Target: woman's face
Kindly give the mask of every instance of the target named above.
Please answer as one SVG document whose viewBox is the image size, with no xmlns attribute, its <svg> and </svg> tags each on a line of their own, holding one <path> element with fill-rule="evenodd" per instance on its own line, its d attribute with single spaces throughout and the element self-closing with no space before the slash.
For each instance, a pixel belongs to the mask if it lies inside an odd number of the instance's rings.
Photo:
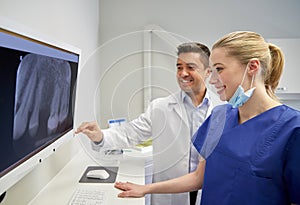
<svg viewBox="0 0 300 205">
<path fill-rule="evenodd" d="M 221 100 L 225 101 L 229 101 L 229 100 L 233 95 L 240 84 L 242 80 L 245 69 L 245 65 L 244 67 L 236 58 L 228 56 L 225 48 L 215 48 L 214 50 L 213 48 L 210 58 L 210 63 L 212 71 L 209 83 L 215 86 L 219 95 Z"/>
</svg>

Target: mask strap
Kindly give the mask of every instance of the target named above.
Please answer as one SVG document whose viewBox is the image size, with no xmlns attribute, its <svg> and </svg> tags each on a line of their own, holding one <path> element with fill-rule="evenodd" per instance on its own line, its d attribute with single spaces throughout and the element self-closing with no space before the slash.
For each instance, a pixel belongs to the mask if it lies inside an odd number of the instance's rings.
<svg viewBox="0 0 300 205">
<path fill-rule="evenodd" d="M 247 68 L 246 68 L 242 79 L 241 86 L 243 84 L 246 74 Z"/>
<path fill-rule="evenodd" d="M 251 89 L 253 85 L 254 79 L 254 74 L 252 77 L 250 88 Z"/>
<path fill-rule="evenodd" d="M 246 75 L 248 64 L 247 66 L 244 73 L 241 84 L 242 86 Z M 250 90 L 252 88 L 254 80 L 254 76 L 253 74 L 250 86 Z"/>
</svg>

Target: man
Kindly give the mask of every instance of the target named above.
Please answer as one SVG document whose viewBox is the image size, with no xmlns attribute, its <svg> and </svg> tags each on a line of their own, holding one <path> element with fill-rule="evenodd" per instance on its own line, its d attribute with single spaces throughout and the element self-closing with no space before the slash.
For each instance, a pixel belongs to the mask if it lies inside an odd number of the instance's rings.
<svg viewBox="0 0 300 205">
<path fill-rule="evenodd" d="M 94 147 L 102 148 L 117 147 L 123 148 L 143 142 L 152 137 L 153 141 L 153 182 L 166 180 L 184 175 L 195 170 L 200 159 L 199 155 L 191 143 L 191 138 L 198 128 L 210 113 L 211 109 L 216 105 L 220 103 L 219 98 L 215 96 L 214 103 L 205 85 L 205 81 L 209 75 L 209 59 L 210 51 L 205 45 L 198 43 L 185 43 L 178 46 L 177 71 L 177 81 L 182 91 L 173 94 L 166 97 L 153 100 L 149 106 L 146 112 L 142 114 L 136 119 L 123 126 L 110 128 L 111 129 L 101 130 L 96 122 L 81 123 L 76 133 L 84 132 L 94 143 Z M 176 194 L 152 195 L 151 201 L 151 205 L 182 205 L 195 204 L 197 192 L 189 193 Z"/>
</svg>

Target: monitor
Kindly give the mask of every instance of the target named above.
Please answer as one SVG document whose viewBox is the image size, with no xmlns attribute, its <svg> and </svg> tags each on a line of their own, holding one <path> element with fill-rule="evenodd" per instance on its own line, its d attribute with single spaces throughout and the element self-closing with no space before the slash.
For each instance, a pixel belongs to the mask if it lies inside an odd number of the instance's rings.
<svg viewBox="0 0 300 205">
<path fill-rule="evenodd" d="M 10 29 L 0 24 L 0 121 L 0 195 L 5 192 L 12 186 L 26 175 L 38 164 L 54 152 L 61 145 L 73 138 L 74 112 L 75 104 L 77 75 L 79 70 L 80 49 L 50 40 L 20 32 L 15 29 Z"/>
</svg>

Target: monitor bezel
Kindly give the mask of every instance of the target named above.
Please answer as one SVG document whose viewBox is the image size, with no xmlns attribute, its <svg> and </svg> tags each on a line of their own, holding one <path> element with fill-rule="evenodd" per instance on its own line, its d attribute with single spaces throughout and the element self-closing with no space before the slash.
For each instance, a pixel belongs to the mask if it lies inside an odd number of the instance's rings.
<svg viewBox="0 0 300 205">
<path fill-rule="evenodd" d="M 29 158 L 23 159 L 19 161 L 13 165 L 9 169 L 4 175 L 0 176 L 0 194 L 4 193 L 23 178 L 34 169 L 37 165 L 42 164 L 44 160 L 57 151 L 57 149 L 71 140 L 74 136 L 74 129 L 76 113 L 75 105 L 73 105 L 73 128 L 65 133 L 61 136 L 44 145 L 38 150 L 33 153 L 29 154 Z M 78 80 L 80 72 L 81 56 L 81 49 L 65 43 L 64 42 L 60 42 L 48 36 L 46 36 L 25 28 L 25 27 L 19 25 L 15 25 L 0 18 L 0 31 L 7 33 L 11 35 L 44 45 L 56 49 L 74 54 L 78 56 L 78 62 L 77 79 L 74 86 L 76 90 L 75 91 L 75 97 L 74 101 L 77 102 L 77 94 Z"/>
</svg>

